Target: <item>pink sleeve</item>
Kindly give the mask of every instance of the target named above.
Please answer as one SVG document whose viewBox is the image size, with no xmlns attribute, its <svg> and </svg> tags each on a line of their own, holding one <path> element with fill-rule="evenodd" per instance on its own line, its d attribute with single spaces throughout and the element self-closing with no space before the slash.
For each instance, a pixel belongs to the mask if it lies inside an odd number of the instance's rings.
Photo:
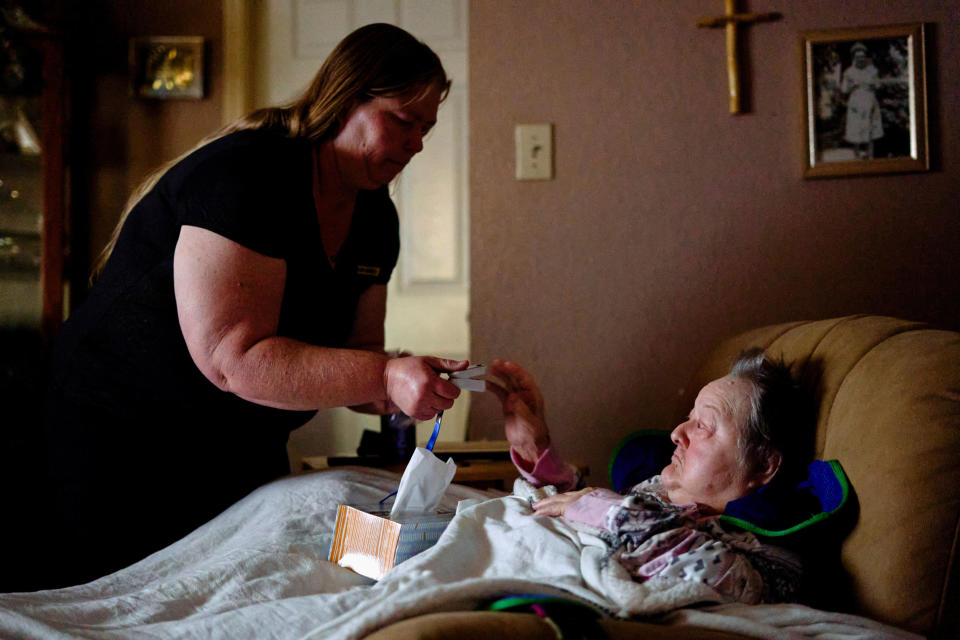
<svg viewBox="0 0 960 640">
<path fill-rule="evenodd" d="M 510 452 L 511 459 L 524 479 L 534 486 L 539 487 L 547 485 L 554 485 L 560 493 L 574 489 L 578 483 L 579 478 L 574 468 L 564 462 L 556 448 L 551 444 L 543 452 L 531 470 L 527 470 L 512 446 Z"/>
<path fill-rule="evenodd" d="M 611 507 L 619 505 L 623 499 L 621 495 L 606 489 L 597 489 L 576 500 L 565 509 L 564 514 L 565 518 L 601 529 L 605 528 L 605 516 Z"/>
</svg>

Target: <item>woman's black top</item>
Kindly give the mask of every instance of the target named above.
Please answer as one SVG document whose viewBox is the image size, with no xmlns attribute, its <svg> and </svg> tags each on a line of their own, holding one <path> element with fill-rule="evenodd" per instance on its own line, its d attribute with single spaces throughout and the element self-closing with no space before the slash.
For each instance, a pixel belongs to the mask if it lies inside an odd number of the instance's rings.
<svg viewBox="0 0 960 640">
<path fill-rule="evenodd" d="M 46 432 L 60 538 L 69 582 L 91 578 L 119 568 L 180 538 L 261 484 L 290 472 L 285 445 L 290 431 L 308 421 L 314 412 L 288 411 L 258 405 L 218 389 L 202 375 L 190 357 L 179 324 L 173 285 L 173 254 L 183 224 L 205 228 L 261 254 L 286 261 L 286 279 L 277 334 L 317 345 L 343 347 L 351 331 L 359 295 L 370 285 L 387 282 L 396 263 L 399 247 L 397 212 L 385 188 L 359 194 L 349 234 L 333 269 L 324 253 L 313 195 L 311 144 L 266 131 L 245 131 L 229 134 L 202 147 L 172 167 L 130 213 L 108 263 L 86 301 L 65 324 L 55 350 L 46 419 Z"/>
</svg>

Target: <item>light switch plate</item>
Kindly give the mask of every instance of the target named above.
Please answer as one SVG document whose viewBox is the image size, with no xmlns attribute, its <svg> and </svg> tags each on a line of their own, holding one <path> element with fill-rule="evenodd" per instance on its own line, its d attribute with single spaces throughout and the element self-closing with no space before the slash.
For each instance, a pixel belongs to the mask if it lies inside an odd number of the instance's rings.
<svg viewBox="0 0 960 640">
<path fill-rule="evenodd" d="M 516 180 L 548 180 L 553 179 L 552 124 L 518 124 L 515 128 L 516 162 Z"/>
</svg>

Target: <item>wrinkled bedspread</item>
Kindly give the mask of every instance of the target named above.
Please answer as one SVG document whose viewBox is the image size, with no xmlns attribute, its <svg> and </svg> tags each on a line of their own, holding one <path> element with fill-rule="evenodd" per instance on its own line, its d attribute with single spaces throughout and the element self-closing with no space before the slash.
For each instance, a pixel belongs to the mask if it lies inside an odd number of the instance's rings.
<svg viewBox="0 0 960 640">
<path fill-rule="evenodd" d="M 617 563 L 602 562 L 606 551 L 602 540 L 559 519 L 532 515 L 527 500 L 512 496 L 490 498 L 492 494 L 454 485 L 448 492 L 443 505 L 453 508 L 463 498 L 483 499 L 457 515 L 434 547 L 402 564 L 377 583 L 326 561 L 338 503 L 369 504 L 396 488 L 400 476 L 384 471 L 348 469 L 286 478 L 260 488 L 187 537 L 132 566 L 88 584 L 58 590 L 0 595 L 0 638 L 359 638 L 391 622 L 429 612 L 474 610 L 490 599 L 517 593 L 539 593 L 575 598 L 592 604 L 611 615 L 657 614 L 697 600 L 700 593 L 681 580 L 635 582 Z M 730 605 L 688 608 L 652 618 L 665 624 L 690 624 L 734 631 L 757 638 L 914 638 L 918 637 L 854 616 L 824 612 L 799 605 Z"/>
</svg>

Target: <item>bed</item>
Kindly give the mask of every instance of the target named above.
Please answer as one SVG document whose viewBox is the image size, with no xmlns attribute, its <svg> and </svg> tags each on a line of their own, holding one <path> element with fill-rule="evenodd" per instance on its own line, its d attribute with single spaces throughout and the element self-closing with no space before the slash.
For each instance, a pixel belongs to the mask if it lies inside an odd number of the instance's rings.
<svg viewBox="0 0 960 640">
<path fill-rule="evenodd" d="M 388 471 L 352 468 L 288 477 L 260 488 L 190 535 L 138 563 L 89 584 L 58 590 L 0 595 L 0 638 L 423 638 L 556 637 L 551 627 L 532 614 L 484 611 L 489 603 L 506 595 L 532 593 L 580 602 L 601 615 L 598 627 L 607 637 L 826 638 L 881 638 L 956 637 L 955 555 L 959 506 L 958 457 L 960 453 L 960 335 L 886 318 L 848 318 L 764 328 L 721 344 L 696 377 L 708 379 L 746 343 L 781 351 L 815 382 L 821 402 L 818 448 L 821 457 L 840 457 L 857 491 L 860 519 L 840 554 L 853 604 L 843 613 L 801 605 L 687 605 L 677 594 L 649 592 L 639 583 L 612 582 L 602 562 L 602 542 L 560 519 L 533 516 L 524 497 L 451 485 L 442 506 L 460 509 L 435 546 L 398 566 L 378 583 L 326 561 L 338 503 L 370 504 L 396 488 L 400 476 Z M 865 431 L 859 435 L 845 433 L 840 423 Z M 911 414 L 895 408 L 906 402 L 916 406 Z"/>
<path fill-rule="evenodd" d="M 533 517 L 524 498 L 452 485 L 443 506 L 455 509 L 462 499 L 465 505 L 433 548 L 396 567 L 378 583 L 326 561 L 338 503 L 370 504 L 395 488 L 399 478 L 395 473 L 372 469 L 350 468 L 286 478 L 264 486 L 185 538 L 134 565 L 89 584 L 58 590 L 0 596 L 0 636 L 15 638 L 91 637 L 96 638 L 361 638 L 395 622 L 437 612 L 473 611 L 505 595 L 533 593 L 580 600 L 612 615 L 618 606 L 605 596 L 600 564 L 603 543 L 555 518 Z M 699 626 L 744 629 L 768 638 L 800 623 L 842 629 L 850 638 L 909 638 L 908 634 L 860 618 L 819 613 L 796 605 L 771 608 L 760 622 L 749 607 L 723 606 L 688 612 Z M 641 593 L 642 585 L 634 583 L 647 611 L 659 613 L 670 609 L 669 594 Z M 682 615 L 666 624 L 687 624 Z"/>
</svg>

